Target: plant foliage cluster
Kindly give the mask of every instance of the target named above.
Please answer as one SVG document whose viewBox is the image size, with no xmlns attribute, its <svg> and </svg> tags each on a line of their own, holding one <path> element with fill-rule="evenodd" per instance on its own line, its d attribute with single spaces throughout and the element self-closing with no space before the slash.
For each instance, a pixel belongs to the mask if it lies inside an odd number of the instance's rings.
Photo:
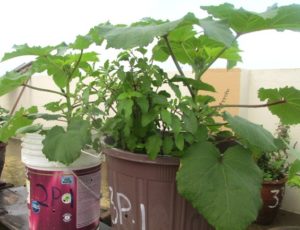
<svg viewBox="0 0 300 230">
<path fill-rule="evenodd" d="M 202 76 L 217 59 L 227 60 L 227 68 L 233 68 L 241 59 L 238 38 L 252 32 L 270 29 L 300 31 L 300 5 L 292 5 L 279 7 L 273 6 L 263 13 L 257 13 L 235 8 L 230 3 L 217 6 L 201 7 L 211 16 L 201 19 L 190 13 L 175 21 L 164 21 L 147 18 L 130 25 L 113 25 L 109 23 L 101 24 L 91 29 L 87 35 L 77 37 L 74 43 L 43 47 L 16 46 L 13 52 L 5 54 L 2 61 L 25 55 L 36 56 L 32 66 L 26 73 L 8 72 L 0 80 L 0 96 L 22 85 L 49 93 L 57 94 L 62 99 L 48 103 L 44 106 L 49 113 L 39 113 L 35 107 L 29 108 L 25 117 L 23 108 L 21 113 L 26 122 L 17 122 L 19 127 L 23 127 L 20 132 L 36 132 L 43 128 L 38 124 L 30 125 L 35 119 L 56 120 L 64 120 L 66 125 L 53 127 L 45 132 L 44 146 L 43 151 L 48 159 L 69 164 L 79 157 L 81 149 L 88 145 L 99 146 L 99 139 L 92 138 L 91 129 L 112 137 L 112 144 L 116 147 L 135 152 L 148 154 L 149 158 L 154 159 L 159 155 L 168 155 L 180 157 L 181 165 L 177 174 L 177 186 L 179 193 L 183 196 L 217 229 L 244 229 L 255 219 L 261 205 L 260 192 L 262 173 L 254 160 L 265 152 L 274 152 L 287 147 L 261 126 L 252 123 L 241 117 L 222 112 L 228 105 L 211 106 L 213 98 L 206 93 L 215 91 L 213 86 L 203 82 Z M 278 89 L 260 89 L 259 97 L 274 115 L 278 116 L 283 125 L 292 125 L 300 123 L 300 91 L 291 86 Z M 39 88 L 25 83 L 35 74 L 45 72 L 53 79 L 57 90 Z M 106 46 L 106 49 L 113 48 L 121 50 L 117 57 L 106 61 L 99 66 L 99 55 L 90 49 L 91 45 Z M 172 77 L 157 63 L 165 62 L 171 59 L 179 72 Z M 193 77 L 187 77 L 182 70 L 181 65 L 189 65 L 193 72 Z M 295 154 L 299 158 L 295 161 L 293 175 L 297 175 L 300 160 L 299 155 Z M 216 117 L 221 117 L 225 123 L 215 122 Z M 223 149 L 224 144 L 231 143 Z M 9 131 L 3 128 L 4 133 Z"/>
</svg>

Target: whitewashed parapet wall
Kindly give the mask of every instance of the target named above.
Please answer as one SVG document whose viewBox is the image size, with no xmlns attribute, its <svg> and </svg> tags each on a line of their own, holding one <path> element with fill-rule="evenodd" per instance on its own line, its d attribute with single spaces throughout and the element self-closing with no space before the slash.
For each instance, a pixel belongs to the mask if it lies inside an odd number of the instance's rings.
<svg viewBox="0 0 300 230">
<path fill-rule="evenodd" d="M 287 86 L 292 86 L 296 88 L 300 89 L 300 69 L 277 69 L 275 70 L 243 70 L 241 73 L 241 94 L 241 104 L 261 104 L 261 103 L 257 96 L 258 89 L 262 87 L 265 88 L 277 88 Z M 270 113 L 268 109 L 264 108 L 257 109 L 240 109 L 240 115 L 245 118 L 251 121 L 262 125 L 271 132 L 274 133 L 276 128 L 279 123 L 279 119 Z M 300 214 L 300 189 L 291 188 L 287 187 L 286 192 L 282 206 L 282 209 Z M 296 147 L 300 152 L 300 126 L 291 126 L 291 143 L 299 142 Z"/>
</svg>

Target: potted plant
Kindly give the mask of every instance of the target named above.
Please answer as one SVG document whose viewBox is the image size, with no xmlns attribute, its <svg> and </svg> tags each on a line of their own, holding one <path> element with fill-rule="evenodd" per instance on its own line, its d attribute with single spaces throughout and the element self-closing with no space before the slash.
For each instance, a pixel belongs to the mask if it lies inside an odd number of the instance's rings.
<svg viewBox="0 0 300 230">
<path fill-rule="evenodd" d="M 263 182 L 261 194 L 262 194 L 263 205 L 261 210 L 256 221 L 259 224 L 271 224 L 275 218 L 281 205 L 282 200 L 284 194 L 285 186 L 288 176 L 287 176 L 289 168 L 287 147 L 274 152 L 268 153 L 263 153 L 257 161 L 259 167 L 263 172 Z M 289 130 L 290 126 L 279 124 L 276 130 L 276 135 L 278 139 L 283 141 L 288 144 L 290 143 Z"/>
<path fill-rule="evenodd" d="M 260 192 L 262 181 L 262 173 L 253 160 L 254 156 L 259 156 L 264 152 L 274 152 L 281 148 L 271 133 L 259 125 L 254 124 L 238 116 L 233 116 L 221 110 L 227 107 L 247 107 L 251 108 L 268 107 L 273 114 L 278 116 L 283 124 L 296 124 L 300 122 L 297 110 L 299 103 L 300 91 L 292 87 L 277 89 L 260 89 L 259 98 L 267 103 L 259 105 L 210 105 L 214 98 L 206 94 L 207 91 L 214 91 L 214 87 L 203 82 L 201 78 L 206 71 L 219 58 L 227 60 L 227 68 L 232 68 L 240 59 L 237 39 L 248 33 L 269 29 L 284 30 L 299 30 L 300 5 L 294 5 L 278 7 L 274 6 L 261 14 L 235 8 L 229 4 L 223 4 L 219 6 L 201 7 L 211 15 L 207 18 L 199 19 L 191 13 L 176 21 L 162 21 L 147 18 L 130 26 L 120 25 L 102 24 L 92 29 L 87 37 L 99 44 L 105 39 L 108 47 L 130 50 L 121 53 L 116 61 L 106 62 L 100 75 L 107 79 L 108 97 L 105 108 L 117 114 L 106 120 L 103 130 L 110 136 L 109 141 L 115 148 L 105 150 L 108 157 L 111 197 L 112 220 L 114 229 L 200 229 L 193 214 L 188 215 L 196 225 L 187 227 L 179 219 L 184 217 L 180 211 L 185 209 L 185 202 L 179 201 L 184 206 L 172 206 L 178 198 L 175 189 L 175 172 L 178 192 L 196 208 L 215 229 L 245 229 L 256 217 L 261 206 Z M 165 62 L 170 56 L 179 72 L 176 76 L 169 77 L 166 72 L 151 62 L 156 61 Z M 186 77 L 180 64 L 187 64 L 193 69 L 194 78 Z M 175 170 L 164 171 L 166 159 L 170 160 L 167 164 L 172 165 Z M 148 45 L 153 42 L 151 60 L 145 53 L 151 49 Z M 187 90 L 187 96 L 181 92 L 180 84 Z M 216 122 L 214 117 L 222 117 L 224 122 Z M 146 164 L 155 169 L 149 172 Z M 156 175 L 163 180 L 157 181 Z M 173 191 L 168 185 L 173 184 Z M 141 176 L 146 174 L 146 180 Z M 163 88 L 167 84 L 169 89 Z M 203 229 L 209 228 L 207 224 Z"/>
<path fill-rule="evenodd" d="M 31 67 L 22 72 L 10 71 L 0 78 L 1 96 L 21 86 L 47 94 L 56 95 L 57 97 L 44 105 L 45 112 L 38 112 L 37 104 L 27 109 L 22 108 L 10 117 L 10 122 L 1 129 L 1 134 L 8 136 L 27 133 L 22 144 L 22 161 L 26 164 L 27 174 L 27 186 L 30 197 L 28 205 L 30 211 L 29 219 L 30 229 L 46 229 L 50 224 L 56 228 L 71 229 L 93 229 L 99 224 L 100 172 L 100 157 L 84 150 L 93 148 L 99 152 L 99 137 L 93 137 L 93 129 L 98 128 L 101 123 L 101 111 L 98 107 L 101 101 L 101 93 L 94 89 L 92 78 L 98 74 L 94 67 L 98 59 L 98 53 L 86 51 L 90 44 L 84 37 L 78 36 L 74 42 L 68 45 L 63 43 L 57 46 L 33 47 L 26 45 L 15 46 L 13 51 L 4 55 L 2 61 L 26 55 L 34 56 Z M 37 77 L 33 74 L 47 72 L 57 89 L 31 85 L 29 79 Z M 56 123 L 50 126 L 48 121 Z M 17 128 L 12 125 L 17 124 Z"/>
</svg>

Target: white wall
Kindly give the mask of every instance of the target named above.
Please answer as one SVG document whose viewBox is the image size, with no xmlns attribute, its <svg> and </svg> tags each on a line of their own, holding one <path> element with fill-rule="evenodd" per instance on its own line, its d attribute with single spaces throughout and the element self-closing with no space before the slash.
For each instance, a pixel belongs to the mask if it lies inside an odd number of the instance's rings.
<svg viewBox="0 0 300 230">
<path fill-rule="evenodd" d="M 260 100 L 258 99 L 257 94 L 258 89 L 262 87 L 267 88 L 275 88 L 287 86 L 293 86 L 296 88 L 300 89 L 300 69 L 277 69 L 275 70 L 243 70 L 241 77 L 241 104 L 261 104 Z M 275 129 L 279 122 L 279 119 L 270 113 L 267 108 L 262 108 L 258 109 L 240 109 L 240 115 L 255 123 L 262 124 L 265 128 L 274 133 Z M 285 197 L 283 202 L 282 209 L 293 212 L 300 213 L 300 190 L 289 188 L 287 188 Z M 300 144 L 300 126 L 291 126 L 291 143 L 295 143 L 297 140 Z M 300 151 L 300 147 L 298 143 L 297 148 Z"/>
</svg>

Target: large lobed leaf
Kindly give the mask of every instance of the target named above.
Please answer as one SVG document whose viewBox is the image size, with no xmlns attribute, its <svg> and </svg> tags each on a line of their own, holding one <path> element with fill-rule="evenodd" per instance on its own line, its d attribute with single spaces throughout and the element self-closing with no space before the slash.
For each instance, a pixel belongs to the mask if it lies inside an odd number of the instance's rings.
<svg viewBox="0 0 300 230">
<path fill-rule="evenodd" d="M 17 88 L 27 81 L 31 76 L 31 72 L 29 71 L 24 72 L 26 73 L 15 72 L 17 71 L 10 71 L 12 72 L 8 72 L 0 78 L 0 96 L 2 96 Z"/>
<path fill-rule="evenodd" d="M 222 156 L 218 149 L 211 143 L 207 142 L 203 142 L 192 145 L 187 151 L 181 159 L 181 166 L 177 174 L 177 185 L 179 193 L 185 197 L 208 221 L 212 225 L 217 229 L 224 230 L 244 230 L 256 217 L 261 204 L 260 191 L 262 180 L 262 176 L 261 172 L 253 160 L 250 151 L 238 145 L 230 148 Z"/>
<path fill-rule="evenodd" d="M 238 138 L 241 138 L 242 143 L 246 143 L 249 148 L 256 152 L 272 152 L 278 150 L 278 148 L 276 144 L 275 139 L 271 133 L 265 129 L 260 125 L 255 124 L 241 117 L 237 116 L 232 116 L 228 113 L 224 113 L 224 118 L 229 124 L 229 125 L 235 133 Z"/>
<path fill-rule="evenodd" d="M 47 55 L 52 51 L 58 47 L 49 46 L 43 47 L 36 46 L 32 47 L 31 47 L 26 44 L 22 44 L 24 45 L 16 45 L 13 47 L 14 49 L 15 50 L 9 53 L 5 53 L 1 61 L 4 61 L 13 58 L 23 56 L 42 56 Z"/>
<path fill-rule="evenodd" d="M 282 124 L 291 125 L 300 123 L 300 90 L 296 89 L 293 87 L 284 87 L 286 88 L 272 89 L 267 89 L 261 88 L 258 95 L 261 100 L 267 100 L 268 103 L 271 103 L 283 100 L 286 102 L 281 104 L 270 106 L 268 108 L 271 112 L 273 114 L 279 117 Z"/>
<path fill-rule="evenodd" d="M 167 35 L 170 31 L 181 25 L 189 24 L 197 22 L 197 20 L 193 14 L 189 13 L 181 19 L 174 21 L 168 22 L 170 21 L 165 22 L 152 20 L 146 20 L 139 23 L 136 23 L 130 26 L 119 25 L 115 26 L 108 24 L 103 24 L 98 26 L 92 30 L 94 34 L 97 29 L 99 36 L 105 38 L 107 41 L 107 47 L 119 48 L 128 49 L 135 47 L 141 47 L 146 46 L 152 42 L 155 37 Z"/>
<path fill-rule="evenodd" d="M 225 3 L 218 6 L 206 6 L 200 7 L 205 10 L 210 14 L 219 19 L 226 20 L 233 29 L 239 34 L 243 34 L 256 31 L 263 30 L 271 29 L 282 30 L 288 29 L 289 30 L 300 31 L 300 5 L 293 4 L 293 5 L 279 7 L 275 5 L 269 8 L 263 13 L 257 13 L 246 10 L 242 8 L 236 10 L 232 4 Z"/>
<path fill-rule="evenodd" d="M 47 158 L 51 161 L 57 161 L 62 163 L 68 165 L 75 161 L 80 155 L 83 148 L 86 144 L 90 143 L 91 138 L 90 133 L 90 126 L 89 122 L 79 119 L 73 118 L 68 126 L 66 132 L 61 126 L 55 126 L 48 131 L 46 136 L 43 142 L 43 152 Z"/>
</svg>

